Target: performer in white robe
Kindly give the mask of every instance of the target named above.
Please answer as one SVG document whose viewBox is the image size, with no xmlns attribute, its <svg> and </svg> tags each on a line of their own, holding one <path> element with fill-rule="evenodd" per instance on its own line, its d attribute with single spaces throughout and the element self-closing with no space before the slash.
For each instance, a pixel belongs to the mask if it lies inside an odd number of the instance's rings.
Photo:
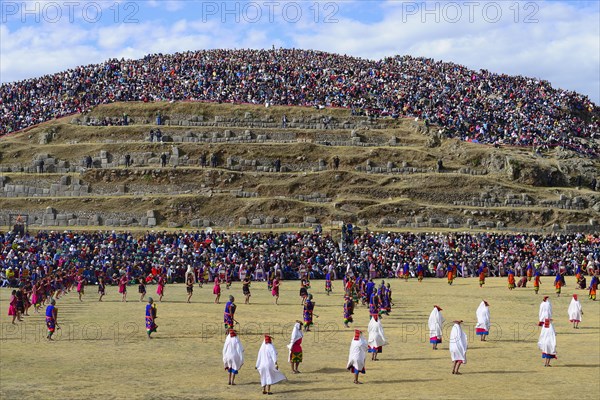
<svg viewBox="0 0 600 400">
<path fill-rule="evenodd" d="M 546 319 L 543 324 L 538 342 L 538 347 L 542 352 L 542 358 L 545 359 L 545 367 L 549 367 L 551 359 L 557 358 L 556 355 L 556 335 L 551 319 Z"/>
<path fill-rule="evenodd" d="M 437 350 L 437 345 L 442 342 L 442 330 L 443 324 L 445 320 L 441 313 L 442 309 L 439 306 L 435 305 L 429 317 L 428 324 L 429 329 L 430 333 L 430 342 L 433 346 L 433 350 Z"/>
<path fill-rule="evenodd" d="M 302 329 L 303 325 L 302 321 L 297 320 L 292 330 L 290 342 L 287 346 L 289 351 L 288 361 L 291 364 L 292 372 L 296 374 L 301 372 L 298 369 L 299 365 L 302 361 L 303 357 L 302 345 L 303 334 Z"/>
<path fill-rule="evenodd" d="M 467 336 L 463 331 L 461 326 L 462 320 L 458 321 L 453 321 L 454 325 L 451 332 L 449 342 L 449 348 L 451 356 L 453 363 L 453 368 L 452 373 L 455 374 L 460 375 L 459 369 L 461 364 L 466 364 L 467 360 L 466 355 L 468 345 L 467 340 Z"/>
<path fill-rule="evenodd" d="M 372 361 L 377 361 L 377 355 L 382 352 L 382 347 L 388 344 L 384 334 L 384 330 L 379 317 L 375 315 L 370 321 L 368 327 L 368 352 L 372 354 Z"/>
<path fill-rule="evenodd" d="M 355 330 L 354 340 L 351 343 L 349 351 L 349 358 L 347 366 L 347 369 L 351 371 L 355 376 L 354 381 L 355 384 L 361 384 L 358 380 L 359 373 L 366 373 L 365 367 L 367 347 L 368 347 L 367 342 L 364 338 L 360 330 Z"/>
<path fill-rule="evenodd" d="M 578 299 L 577 294 L 573 294 L 573 297 L 568 308 L 568 313 L 570 322 L 572 322 L 575 329 L 578 329 L 579 323 L 581 322 L 583 313 L 581 305 Z"/>
<path fill-rule="evenodd" d="M 234 380 L 244 362 L 244 349 L 239 339 L 236 334 L 235 330 L 230 329 L 225 341 L 223 349 L 223 361 L 225 370 L 229 373 L 229 385 L 235 385 Z"/>
<path fill-rule="evenodd" d="M 552 319 L 552 306 L 548 296 L 545 296 L 543 300 L 540 305 L 539 312 L 538 322 L 538 326 L 542 326 L 543 325 L 545 320 L 548 319 Z"/>
<path fill-rule="evenodd" d="M 490 323 L 490 319 L 489 304 L 484 300 L 483 300 L 476 311 L 477 322 L 476 327 L 476 335 L 481 336 L 481 341 L 486 341 L 487 336 L 489 335 Z"/>
<path fill-rule="evenodd" d="M 278 370 L 277 356 L 277 352 L 272 343 L 272 337 L 268 335 L 265 335 L 264 341 L 259 350 L 257 358 L 256 367 L 259 373 L 263 390 L 263 394 L 271 394 L 270 390 L 272 385 L 286 379 L 285 375 Z"/>
</svg>

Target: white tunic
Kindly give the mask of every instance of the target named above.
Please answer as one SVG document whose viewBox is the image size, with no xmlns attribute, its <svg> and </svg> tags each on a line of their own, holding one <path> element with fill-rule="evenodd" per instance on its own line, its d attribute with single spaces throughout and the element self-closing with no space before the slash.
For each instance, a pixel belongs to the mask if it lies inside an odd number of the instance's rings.
<svg viewBox="0 0 600 400">
<path fill-rule="evenodd" d="M 486 303 L 482 301 L 479 306 L 476 312 L 477 321 L 476 328 L 483 329 L 488 332 L 490 328 L 490 316 L 489 307 L 484 304 Z"/>
<path fill-rule="evenodd" d="M 375 318 L 372 318 L 368 326 L 368 346 L 372 348 L 376 348 L 378 347 L 387 345 L 388 343 L 384 335 L 384 331 L 381 322 L 381 320 L 375 321 Z"/>
<path fill-rule="evenodd" d="M 539 317 L 538 321 L 542 323 L 547 319 L 552 319 L 552 306 L 549 299 L 541 302 L 539 310 Z"/>
<path fill-rule="evenodd" d="M 582 319 L 582 309 L 581 305 L 579 301 L 572 298 L 571 302 L 568 308 L 568 313 L 570 322 L 571 321 L 581 321 Z"/>
<path fill-rule="evenodd" d="M 288 358 L 288 362 L 291 362 L 291 358 L 292 352 L 291 350 L 294 344 L 297 341 L 303 337 L 302 327 L 300 323 L 296 322 L 292 331 L 291 336 L 290 342 L 287 346 L 287 347 L 289 351 Z"/>
<path fill-rule="evenodd" d="M 541 330 L 540 335 L 538 342 L 538 347 L 543 353 L 551 355 L 556 355 L 556 336 L 554 328 L 552 323 L 550 323 L 548 328 L 543 326 Z"/>
<path fill-rule="evenodd" d="M 449 348 L 451 356 L 452 361 L 462 361 L 465 365 L 467 361 L 466 354 L 468 345 L 467 340 L 467 336 L 463 331 L 460 324 L 454 324 L 450 335 L 449 344 Z"/>
<path fill-rule="evenodd" d="M 352 340 L 349 351 L 349 357 L 348 361 L 347 368 L 348 369 L 352 367 L 358 371 L 362 371 L 365 366 L 366 354 L 368 345 L 361 333 L 359 340 Z"/>
<path fill-rule="evenodd" d="M 442 336 L 442 330 L 443 324 L 445 320 L 441 313 L 435 306 L 431 313 L 429 318 L 428 323 L 430 333 L 429 338 L 436 337 L 441 340 Z"/>
<path fill-rule="evenodd" d="M 225 341 L 223 349 L 223 359 L 224 367 L 228 369 L 232 369 L 238 372 L 242 366 L 244 362 L 244 350 L 242 345 L 237 336 L 232 337 L 228 335 Z"/>
<path fill-rule="evenodd" d="M 277 352 L 272 343 L 265 343 L 263 342 L 257 356 L 256 369 L 258 370 L 261 380 L 261 384 L 262 386 L 275 384 L 286 379 L 285 375 L 276 369 L 277 357 Z"/>
</svg>

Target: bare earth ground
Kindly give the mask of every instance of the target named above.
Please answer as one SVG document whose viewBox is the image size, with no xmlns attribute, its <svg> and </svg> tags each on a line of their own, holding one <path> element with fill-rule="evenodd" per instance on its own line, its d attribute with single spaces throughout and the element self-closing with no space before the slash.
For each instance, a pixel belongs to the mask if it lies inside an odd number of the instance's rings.
<svg viewBox="0 0 600 400">
<path fill-rule="evenodd" d="M 247 399 L 262 398 L 258 374 L 253 368 L 263 332 L 272 332 L 279 355 L 279 364 L 289 381 L 273 386 L 274 398 L 287 399 L 313 398 L 348 399 L 368 398 L 479 399 L 485 397 L 543 399 L 596 398 L 600 390 L 600 303 L 587 300 L 587 292 L 578 290 L 584 313 L 581 329 L 576 330 L 568 323 L 567 310 L 573 290 L 573 278 L 568 278 L 562 297 L 556 298 L 550 277 L 544 278 L 540 294 L 536 296 L 531 288 L 508 291 L 505 278 L 490 279 L 482 290 L 475 279 L 457 279 L 452 287 L 442 279 L 430 279 L 423 282 L 391 280 L 395 305 L 391 315 L 382 320 L 389 343 L 377 363 L 367 360 L 367 374 L 361 377 L 364 385 L 352 385 L 352 376 L 345 368 L 353 332 L 342 324 L 341 281 L 334 281 L 334 295 L 325 296 L 323 281 L 312 281 L 318 317 L 313 331 L 305 334 L 302 374 L 291 375 L 286 350 L 293 321 L 302 317 L 297 281 L 283 281 L 280 305 L 276 307 L 264 283 L 252 283 L 252 305 L 245 306 L 239 282 L 223 292 L 221 305 L 213 304 L 212 284 L 200 289 L 196 286 L 192 304 L 185 304 L 185 286 L 168 284 L 164 302 L 158 305 L 158 331 L 152 340 L 146 339 L 144 323 L 144 303 L 138 302 L 137 287 L 129 286 L 129 302 L 121 303 L 116 287 L 110 287 L 103 303 L 98 303 L 95 287 L 89 286 L 82 304 L 74 292 L 58 300 L 60 329 L 53 343 L 44 340 L 46 330 L 42 314 L 32 314 L 22 323 L 13 327 L 7 314 L 9 289 L 0 289 L 0 398 L 5 399 L 35 399 L 46 398 L 77 399 L 101 396 L 105 399 L 177 399 L 210 398 Z M 237 297 L 240 338 L 245 348 L 246 362 L 238 377 L 237 386 L 229 386 L 220 360 L 223 341 L 222 316 L 225 300 L 230 293 Z M 539 303 L 545 293 L 552 297 L 559 355 L 550 368 L 544 368 L 537 342 L 540 330 L 536 325 Z M 448 339 L 453 319 L 462 319 L 469 339 L 468 363 L 461 368 L 462 376 L 452 376 Z M 432 351 L 428 342 L 427 319 L 434 303 L 440 305 L 447 322 L 443 343 L 438 351 Z M 483 297 L 490 303 L 492 326 L 489 342 L 483 344 L 474 334 L 475 310 Z M 366 330 L 368 313 L 367 307 L 356 307 L 354 326 Z M 156 286 L 148 286 L 148 293 L 155 297 Z"/>
</svg>

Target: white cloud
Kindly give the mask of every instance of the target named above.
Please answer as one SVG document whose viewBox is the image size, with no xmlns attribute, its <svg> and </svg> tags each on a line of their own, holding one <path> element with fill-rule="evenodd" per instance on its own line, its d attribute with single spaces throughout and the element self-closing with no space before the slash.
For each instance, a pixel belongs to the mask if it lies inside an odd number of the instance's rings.
<svg viewBox="0 0 600 400">
<path fill-rule="evenodd" d="M 311 30 L 292 33 L 292 40 L 298 47 L 314 48 L 317 43 L 320 49 L 370 58 L 378 58 L 395 54 L 406 54 L 429 57 L 463 64 L 474 69 L 487 69 L 493 72 L 515 74 L 536 77 L 548 80 L 555 86 L 580 92 L 588 95 L 598 104 L 600 100 L 600 32 L 598 7 L 580 7 L 571 4 L 553 3 L 539 3 L 539 9 L 535 15 L 539 22 L 531 24 L 523 22 L 528 15 L 521 8 L 518 19 L 510 8 L 511 3 L 504 4 L 503 17 L 496 23 L 486 21 L 483 14 L 474 13 L 473 23 L 469 22 L 468 13 L 463 13 L 464 23 L 450 23 L 444 14 L 438 16 L 440 23 L 434 23 L 436 15 L 417 10 L 415 14 L 404 5 L 393 2 L 385 6 L 386 12 L 380 20 L 374 23 L 362 23 L 356 19 L 345 19 L 335 25 L 317 25 Z"/>
</svg>

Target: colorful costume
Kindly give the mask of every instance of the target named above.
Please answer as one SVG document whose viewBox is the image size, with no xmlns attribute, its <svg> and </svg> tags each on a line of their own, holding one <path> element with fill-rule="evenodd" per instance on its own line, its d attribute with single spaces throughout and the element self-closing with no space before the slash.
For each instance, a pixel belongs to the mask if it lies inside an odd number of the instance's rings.
<svg viewBox="0 0 600 400">
<path fill-rule="evenodd" d="M 162 276 L 161 275 L 158 279 L 157 289 L 156 293 L 160 296 L 164 295 L 164 290 L 166 282 L 166 279 Z"/>
<path fill-rule="evenodd" d="M 599 279 L 595 274 L 590 281 L 589 292 L 589 298 L 594 301 L 596 300 L 596 296 L 599 282 Z"/>
<path fill-rule="evenodd" d="M 85 278 L 82 278 L 84 277 L 80 275 L 77 279 L 77 292 L 83 294 L 84 294 Z"/>
<path fill-rule="evenodd" d="M 347 328 L 349 323 L 353 322 L 354 303 L 352 297 L 348 295 L 347 294 L 344 298 L 344 324 Z"/>
<path fill-rule="evenodd" d="M 220 282 L 219 277 L 215 277 L 214 280 L 213 294 L 215 295 L 219 295 L 221 293 Z"/>
<path fill-rule="evenodd" d="M 447 268 L 447 283 L 450 285 L 452 285 L 454 280 L 454 268 L 452 264 L 449 264 Z"/>
<path fill-rule="evenodd" d="M 104 281 L 99 281 L 98 284 L 98 293 L 103 296 L 104 294 L 105 296 L 105 289 L 106 285 L 105 285 Z"/>
<path fill-rule="evenodd" d="M 155 322 L 155 320 L 157 316 L 157 312 L 156 305 L 152 302 L 146 305 L 145 317 L 146 327 L 147 333 L 149 337 L 151 333 L 158 331 L 157 330 L 157 326 Z"/>
<path fill-rule="evenodd" d="M 535 294 L 538 294 L 540 285 L 541 283 L 541 275 L 539 271 L 537 270 L 536 269 L 534 276 L 534 282 L 533 287 L 534 285 L 534 290 Z"/>
<path fill-rule="evenodd" d="M 557 272 L 554 283 L 556 293 L 559 295 L 560 295 L 563 284 L 562 275 L 559 273 L 561 272 Z"/>
<path fill-rule="evenodd" d="M 303 353 L 301 343 L 302 345 L 303 336 L 301 323 L 296 322 L 292 330 L 290 342 L 287 346 L 289 351 L 288 362 L 295 363 L 301 363 L 303 359 Z"/>
<path fill-rule="evenodd" d="M 304 324 L 306 328 L 310 327 L 313 323 L 313 319 L 314 303 L 310 298 L 307 298 L 304 303 L 303 316 L 304 320 Z"/>
<path fill-rule="evenodd" d="M 119 281 L 119 290 L 118 290 L 120 294 L 125 294 L 127 291 L 127 284 L 128 280 L 126 276 L 123 276 Z"/>
<path fill-rule="evenodd" d="M 376 316 L 379 316 L 379 299 L 375 290 L 371 295 L 369 301 L 369 308 L 370 318 L 372 318 Z"/>
<path fill-rule="evenodd" d="M 417 273 L 418 281 L 421 282 L 422 282 L 424 275 L 424 269 L 421 263 L 420 262 L 417 266 Z"/>
<path fill-rule="evenodd" d="M 515 275 L 513 270 L 511 269 L 509 269 L 508 274 L 508 287 L 510 291 L 516 287 L 515 282 Z"/>
<path fill-rule="evenodd" d="M 271 292 L 273 297 L 278 297 L 279 295 L 279 293 L 280 283 L 278 278 L 276 278 L 272 281 Z"/>
<path fill-rule="evenodd" d="M 485 269 L 485 268 L 482 264 L 479 268 L 478 272 L 479 278 L 479 284 L 482 288 L 485 283 L 486 274 Z"/>
<path fill-rule="evenodd" d="M 236 306 L 232 301 L 228 301 L 225 306 L 224 313 L 224 323 L 225 329 L 232 329 L 234 326 L 234 316 L 236 308 Z"/>
<path fill-rule="evenodd" d="M 46 323 L 49 334 L 55 332 L 56 327 L 57 313 L 57 309 L 55 305 L 51 304 L 46 307 Z"/>
<path fill-rule="evenodd" d="M 307 280 L 303 279 L 301 281 L 301 287 L 299 292 L 299 296 L 303 298 L 307 297 L 308 296 L 308 292 L 309 284 Z"/>
<path fill-rule="evenodd" d="M 16 296 L 12 295 L 11 294 L 8 311 L 8 315 L 11 316 L 17 315 L 17 311 L 16 304 L 17 301 Z"/>
<path fill-rule="evenodd" d="M 386 313 L 384 314 L 388 315 L 391 310 L 391 304 L 389 296 L 388 288 L 382 283 L 382 284 L 379 290 L 379 294 L 378 296 L 380 300 L 380 314 Z"/>
</svg>

